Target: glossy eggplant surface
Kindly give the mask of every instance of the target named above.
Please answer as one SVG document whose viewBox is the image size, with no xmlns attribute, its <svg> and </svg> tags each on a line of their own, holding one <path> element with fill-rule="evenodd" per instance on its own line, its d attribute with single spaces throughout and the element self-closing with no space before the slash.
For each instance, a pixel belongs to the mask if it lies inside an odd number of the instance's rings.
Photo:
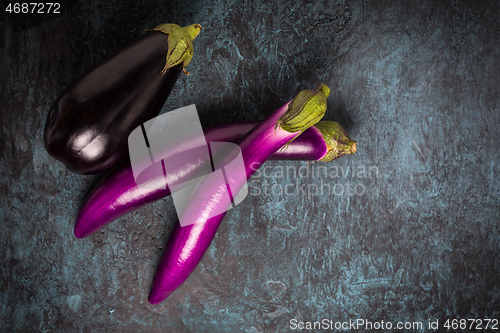
<svg viewBox="0 0 500 333">
<path fill-rule="evenodd" d="M 44 138 L 47 151 L 52 156 L 65 164 L 70 171 L 81 174 L 95 174 L 111 169 L 128 157 L 127 138 L 131 131 L 146 121 L 158 115 L 180 74 L 192 57 L 192 42 L 202 28 L 197 24 L 182 28 L 172 24 L 166 24 L 170 30 L 178 28 L 180 32 L 176 34 L 157 29 L 148 32 L 98 63 L 67 88 L 57 99 L 51 108 L 46 121 Z M 176 60 L 168 57 L 180 55 L 191 56 L 184 59 L 180 57 Z"/>
</svg>

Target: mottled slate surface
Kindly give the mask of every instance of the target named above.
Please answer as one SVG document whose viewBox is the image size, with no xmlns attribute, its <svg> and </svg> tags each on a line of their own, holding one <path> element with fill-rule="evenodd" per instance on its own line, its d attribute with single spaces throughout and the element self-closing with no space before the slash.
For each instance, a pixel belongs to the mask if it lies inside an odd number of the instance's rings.
<svg viewBox="0 0 500 333">
<path fill-rule="evenodd" d="M 0 331 L 13 332 L 289 332 L 291 318 L 301 321 L 365 319 L 373 321 L 422 321 L 452 318 L 500 318 L 500 179 L 499 175 L 500 105 L 500 6 L 497 1 L 190 1 L 75 1 L 57 19 L 32 19 L 0 15 L 1 205 Z M 228 213 L 208 253 L 187 282 L 159 307 L 147 304 L 147 296 L 154 269 L 176 216 L 171 200 L 167 198 L 117 221 L 89 239 L 78 240 L 73 237 L 73 223 L 83 199 L 100 177 L 73 175 L 44 151 L 42 129 L 50 104 L 72 80 L 119 45 L 160 22 L 200 23 L 204 28 L 196 41 L 196 55 L 189 67 L 192 76 L 181 77 L 163 111 L 195 103 L 205 126 L 264 117 L 304 88 L 314 88 L 320 81 L 332 87 L 326 119 L 340 121 L 358 142 L 358 153 L 328 164 L 328 175 L 311 177 L 319 165 L 302 162 L 267 162 L 268 171 L 278 171 L 280 166 L 310 169 L 309 177 L 257 177 L 251 193 L 293 185 L 294 195 L 250 195 L 238 208 Z M 307 188 L 336 183 L 337 195 L 307 195 Z"/>
</svg>

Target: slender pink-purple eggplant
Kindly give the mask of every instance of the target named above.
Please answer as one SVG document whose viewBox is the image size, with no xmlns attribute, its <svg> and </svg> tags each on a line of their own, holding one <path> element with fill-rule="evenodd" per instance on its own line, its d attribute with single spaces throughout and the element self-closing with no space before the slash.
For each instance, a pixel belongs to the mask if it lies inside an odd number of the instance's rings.
<svg viewBox="0 0 500 333">
<path fill-rule="evenodd" d="M 280 108 L 245 135 L 238 143 L 243 158 L 245 171 L 226 169 L 225 174 L 228 184 L 202 179 L 192 193 L 189 202 L 180 214 L 179 219 L 185 226 L 176 223 L 167 243 L 165 250 L 155 273 L 148 299 L 151 304 L 157 304 L 163 301 L 187 279 L 201 260 L 212 241 L 225 213 L 213 216 L 215 212 L 226 211 L 231 205 L 231 196 L 226 195 L 229 188 L 235 196 L 257 169 L 261 165 L 272 155 L 282 147 L 289 144 L 301 133 L 319 121 L 323 116 L 326 109 L 326 99 L 329 95 L 330 89 L 321 83 L 315 91 L 302 91 L 292 100 Z M 235 152 L 231 150 L 219 164 L 223 166 L 231 162 Z"/>
<path fill-rule="evenodd" d="M 79 212 L 75 225 L 74 233 L 77 238 L 82 238 L 88 236 L 113 221 L 152 202 L 170 195 L 168 184 L 179 183 L 197 173 L 198 169 L 202 170 L 207 161 L 203 158 L 198 159 L 193 165 L 193 157 L 190 164 L 183 164 L 181 158 L 176 172 L 170 173 L 170 180 L 152 178 L 151 182 L 160 181 L 164 184 L 168 183 L 165 189 L 158 186 L 150 186 L 155 189 L 138 186 L 134 178 L 130 162 L 124 163 L 110 172 L 98 183 L 87 197 Z M 330 121 L 322 121 L 307 129 L 285 149 L 281 149 L 274 153 L 269 159 L 274 160 L 297 160 L 322 161 L 327 162 L 355 152 L 355 145 L 344 128 L 336 122 Z M 207 142 L 237 142 L 246 134 L 257 125 L 259 121 L 227 124 L 209 128 L 204 131 Z M 165 156 L 172 155 L 166 152 Z"/>
</svg>

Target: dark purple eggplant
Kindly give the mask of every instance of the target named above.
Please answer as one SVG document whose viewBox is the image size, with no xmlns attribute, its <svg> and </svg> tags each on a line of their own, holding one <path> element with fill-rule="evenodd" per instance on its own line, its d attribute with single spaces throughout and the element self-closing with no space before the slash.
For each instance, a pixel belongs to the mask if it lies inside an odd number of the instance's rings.
<svg viewBox="0 0 500 333">
<path fill-rule="evenodd" d="M 195 24 L 182 28 L 174 24 L 163 24 L 147 32 L 137 39 L 127 44 L 113 54 L 107 57 L 84 74 L 64 91 L 57 99 L 51 108 L 46 121 L 44 138 L 46 148 L 49 154 L 63 163 L 70 171 L 81 174 L 94 174 L 103 172 L 116 166 L 128 157 L 128 135 L 137 127 L 146 121 L 158 115 L 180 74 L 185 68 L 193 56 L 193 41 L 200 31 L 202 26 Z"/>
</svg>

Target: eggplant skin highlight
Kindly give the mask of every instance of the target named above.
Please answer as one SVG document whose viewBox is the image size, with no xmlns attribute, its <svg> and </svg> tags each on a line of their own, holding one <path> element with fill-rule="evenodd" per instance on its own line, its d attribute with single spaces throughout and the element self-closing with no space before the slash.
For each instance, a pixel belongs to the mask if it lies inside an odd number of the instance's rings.
<svg viewBox="0 0 500 333">
<path fill-rule="evenodd" d="M 189 179 L 201 177 L 204 173 L 198 174 L 207 167 L 204 148 L 198 160 L 194 158 L 194 155 L 190 155 L 189 164 L 184 163 L 181 152 L 176 159 L 172 154 L 165 153 L 166 158 L 174 159 L 180 168 L 174 172 L 170 171 L 168 180 L 155 177 L 151 177 L 152 190 L 137 185 L 130 162 L 126 162 L 114 169 L 105 176 L 87 197 L 80 209 L 75 224 L 74 233 L 77 238 L 87 237 L 111 222 L 154 201 L 170 195 L 169 185 L 181 183 Z M 348 154 L 353 154 L 356 150 L 356 141 L 350 139 L 348 132 L 338 123 L 333 121 L 320 121 L 314 126 L 307 129 L 291 142 L 287 148 L 276 151 L 270 158 L 276 160 L 305 160 L 329 162 Z M 205 137 L 207 142 L 237 142 L 258 124 L 258 120 L 253 122 L 243 122 L 221 125 L 205 129 Z M 251 167 L 261 167 L 258 163 Z M 162 186 L 158 186 L 156 182 L 161 182 Z M 154 163 L 162 164 L 161 160 Z M 151 165 L 152 170 L 155 170 L 155 166 Z M 167 182 L 166 187 L 162 188 Z M 144 173 L 148 172 L 147 168 Z"/>
<path fill-rule="evenodd" d="M 163 24 L 147 32 L 98 63 L 67 88 L 57 99 L 50 109 L 46 122 L 44 137 L 46 149 L 51 156 L 65 164 L 69 171 L 80 174 L 96 174 L 109 170 L 128 158 L 127 138 L 131 131 L 146 121 L 158 115 L 180 74 L 185 68 L 193 56 L 193 41 L 200 31 L 202 26 L 195 24 L 182 28 L 174 24 Z"/>
<path fill-rule="evenodd" d="M 160 304 L 186 280 L 200 262 L 211 244 L 227 210 L 231 206 L 232 196 L 219 194 L 229 190 L 237 194 L 257 169 L 253 168 L 253 164 L 260 166 L 272 155 L 286 145 L 287 146 L 304 131 L 318 122 L 324 115 L 327 105 L 326 100 L 330 93 L 330 89 L 325 84 L 321 84 L 314 90 L 303 90 L 291 101 L 281 107 L 256 126 L 237 142 L 244 162 L 245 172 L 236 169 L 226 168 L 225 173 L 226 184 L 209 177 L 200 180 L 191 194 L 188 202 L 178 214 L 179 219 L 169 237 L 162 257 L 159 263 L 154 276 L 148 299 L 151 304 Z M 224 166 L 231 162 L 233 154 L 229 153 L 218 164 Z M 189 222 L 181 226 L 180 220 Z M 212 212 L 224 212 L 214 216 Z"/>
</svg>

